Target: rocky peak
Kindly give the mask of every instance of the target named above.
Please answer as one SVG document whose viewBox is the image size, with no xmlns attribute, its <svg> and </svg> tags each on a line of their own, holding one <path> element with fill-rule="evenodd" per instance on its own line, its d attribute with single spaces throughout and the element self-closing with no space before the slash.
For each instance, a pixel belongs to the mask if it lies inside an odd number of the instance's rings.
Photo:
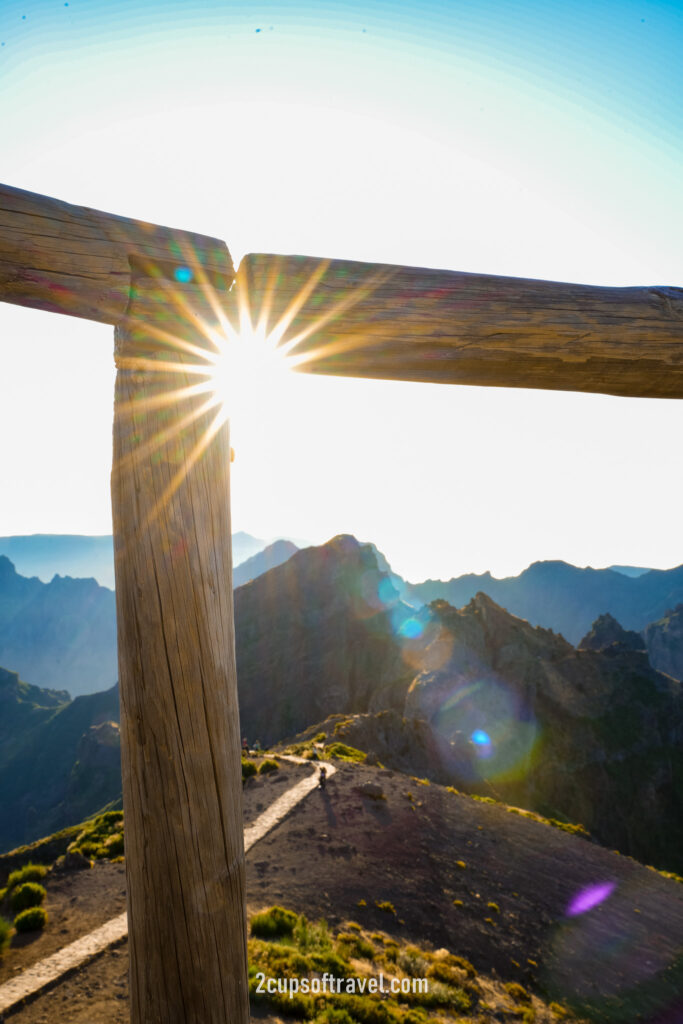
<svg viewBox="0 0 683 1024">
<path fill-rule="evenodd" d="M 616 645 L 619 650 L 644 651 L 646 647 L 643 637 L 637 632 L 630 630 L 625 630 L 611 614 L 605 613 L 597 618 L 593 623 L 591 630 L 584 636 L 579 645 L 580 649 L 588 650 L 603 651 Z"/>
</svg>

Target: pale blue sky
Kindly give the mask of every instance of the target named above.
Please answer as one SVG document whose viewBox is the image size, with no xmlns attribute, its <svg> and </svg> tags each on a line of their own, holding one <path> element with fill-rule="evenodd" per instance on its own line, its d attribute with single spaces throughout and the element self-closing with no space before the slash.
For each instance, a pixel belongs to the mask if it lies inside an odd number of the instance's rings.
<svg viewBox="0 0 683 1024">
<path fill-rule="evenodd" d="M 604 284 L 683 284 L 681 177 L 683 9 L 679 3 L 492 2 L 301 4 L 26 2 L 4 1 L 0 15 L 0 117 L 3 128 L 2 181 L 77 203 L 224 237 L 237 261 L 247 251 L 292 252 Z M 560 557 L 581 564 L 633 563 L 666 566 L 683 562 L 679 536 L 681 404 L 567 394 L 296 378 L 291 387 L 235 420 L 234 526 L 260 535 L 287 534 L 321 540 L 343 530 L 377 542 L 398 570 L 413 578 L 472 570 L 516 571 L 536 558 Z M 113 340 L 109 328 L 0 305 L 0 474 L 3 484 L 0 533 L 108 532 Z"/>
</svg>

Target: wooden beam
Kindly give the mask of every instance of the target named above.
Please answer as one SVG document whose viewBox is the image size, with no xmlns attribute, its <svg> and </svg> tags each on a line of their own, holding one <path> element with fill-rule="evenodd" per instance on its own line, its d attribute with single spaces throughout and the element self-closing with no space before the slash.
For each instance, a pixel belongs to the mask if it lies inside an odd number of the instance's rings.
<svg viewBox="0 0 683 1024">
<path fill-rule="evenodd" d="M 623 396 L 683 398 L 683 289 L 678 287 L 602 287 L 477 274 L 304 257 L 251 254 L 244 258 L 237 273 L 237 299 L 248 302 L 255 323 L 263 316 L 272 330 L 289 310 L 294 314 L 282 341 L 300 339 L 293 352 L 311 357 L 298 368 L 311 373 L 457 384 L 583 391 Z"/>
<path fill-rule="evenodd" d="M 172 276 L 176 270 L 184 278 L 188 269 L 195 278 L 211 282 L 219 291 L 228 288 L 233 280 L 233 266 L 225 242 L 195 233 L 173 229 L 78 206 L 0 184 L 0 300 L 34 308 L 67 314 L 110 324 L 117 324 L 125 313 L 129 299 L 131 262 L 160 266 L 165 276 Z"/>
<path fill-rule="evenodd" d="M 201 363 L 196 351 L 208 347 L 202 324 L 215 323 L 217 313 L 201 287 L 145 274 L 134 272 L 132 294 L 123 326 L 116 328 L 116 386 L 112 488 L 119 664 L 132 1024 L 248 1024 L 245 873 L 242 822 L 242 790 L 233 615 L 229 481 L 230 451 L 227 422 L 216 421 L 218 406 L 208 407 L 212 395 L 187 391 L 201 380 L 184 366 Z"/>
</svg>

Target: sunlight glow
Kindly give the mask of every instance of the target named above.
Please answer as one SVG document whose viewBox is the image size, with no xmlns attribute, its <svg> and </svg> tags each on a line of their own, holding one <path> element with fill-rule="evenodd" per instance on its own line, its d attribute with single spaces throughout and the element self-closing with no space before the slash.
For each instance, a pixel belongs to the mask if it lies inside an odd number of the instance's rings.
<svg viewBox="0 0 683 1024">
<path fill-rule="evenodd" d="M 209 357 L 213 363 L 208 382 L 220 404 L 222 421 L 228 418 L 239 421 L 253 416 L 255 412 L 262 414 L 281 399 L 283 390 L 286 386 L 290 366 L 283 351 L 276 345 L 272 335 L 267 335 L 262 327 L 253 327 L 247 318 L 243 318 L 238 331 L 233 331 L 229 326 L 224 335 L 218 335 L 213 338 L 217 351 L 215 357 Z"/>
<path fill-rule="evenodd" d="M 318 358 L 320 350 L 296 353 L 297 345 L 370 292 L 387 274 L 383 272 L 338 301 L 327 302 L 319 314 L 307 319 L 304 327 L 292 338 L 285 338 L 296 318 L 316 290 L 330 263 L 322 260 L 280 311 L 277 291 L 281 270 L 277 259 L 270 268 L 262 292 L 250 297 L 247 274 L 238 275 L 239 284 L 229 296 L 217 293 L 197 255 L 188 247 L 180 253 L 184 259 L 169 279 L 152 263 L 143 267 L 146 277 L 155 279 L 160 312 L 157 320 L 147 320 L 141 337 L 142 349 L 137 353 L 135 341 L 117 355 L 117 368 L 147 374 L 164 374 L 146 395 L 138 394 L 134 401 L 120 403 L 120 413 L 134 418 L 155 411 L 163 414 L 163 426 L 124 457 L 125 462 L 138 463 L 159 457 L 160 449 L 178 439 L 209 413 L 211 418 L 183 459 L 150 513 L 149 522 L 169 503 L 187 475 L 227 420 L 246 434 L 265 422 L 288 424 L 292 400 L 290 371 Z M 362 344 L 362 337 L 353 336 L 342 348 Z M 146 351 L 145 337 L 153 343 L 153 353 Z M 130 329 L 134 335 L 139 328 L 132 319 Z"/>
</svg>

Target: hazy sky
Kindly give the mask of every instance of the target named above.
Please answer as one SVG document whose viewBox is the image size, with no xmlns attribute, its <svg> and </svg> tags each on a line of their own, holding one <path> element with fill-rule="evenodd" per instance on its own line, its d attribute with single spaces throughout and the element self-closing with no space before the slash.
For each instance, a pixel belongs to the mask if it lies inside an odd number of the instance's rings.
<svg viewBox="0 0 683 1024">
<path fill-rule="evenodd" d="M 237 262 L 248 251 L 298 253 L 611 285 L 683 284 L 683 206 L 680 195 L 683 118 L 683 4 L 624 0 L 404 3 L 183 3 L 5 0 L 0 7 L 0 112 L 3 182 L 76 203 L 223 237 Z M 540 392 L 293 377 L 290 385 L 265 394 L 234 419 L 233 525 L 260 536 L 289 535 L 321 541 L 340 531 L 377 543 L 398 571 L 413 579 L 489 569 L 497 575 L 515 572 L 537 558 L 556 558 L 599 566 L 615 562 L 666 567 L 683 562 L 680 537 L 682 404 L 671 402 Z M 0 535 L 37 532 L 110 533 L 109 482 L 113 385 L 112 328 L 0 304 Z"/>
</svg>

